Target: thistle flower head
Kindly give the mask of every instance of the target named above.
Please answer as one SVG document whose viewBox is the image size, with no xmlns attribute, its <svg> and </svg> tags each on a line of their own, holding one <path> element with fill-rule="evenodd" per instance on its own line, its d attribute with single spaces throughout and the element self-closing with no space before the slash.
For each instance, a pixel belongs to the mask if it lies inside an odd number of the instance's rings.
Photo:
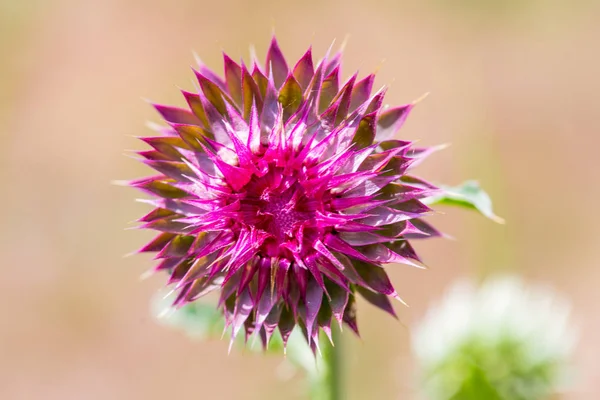
<svg viewBox="0 0 600 400">
<path fill-rule="evenodd" d="M 420 218 L 431 212 L 420 200 L 437 192 L 435 186 L 406 173 L 432 150 L 412 147 L 410 142 L 391 138 L 404 122 L 413 104 L 387 109 L 382 108 L 385 89 L 372 93 L 374 74 L 358 80 L 356 74 L 340 85 L 340 53 L 314 64 L 310 50 L 290 69 L 274 38 L 262 68 L 257 61 L 249 67 L 224 55 L 224 79 L 202 65 L 195 72 L 199 85 L 198 93 L 182 92 L 190 108 L 154 105 L 167 124 L 156 128 L 158 135 L 141 139 L 153 148 L 139 153 L 145 163 L 159 174 L 129 183 L 155 197 L 147 202 L 156 208 L 140 219 L 141 227 L 162 232 L 139 251 L 158 253 L 156 271 L 168 271 L 170 284 L 177 293 L 175 306 L 189 303 L 212 291 L 219 290 L 221 306 L 234 337 L 243 327 L 247 336 L 256 331 L 266 344 L 276 328 L 285 341 L 296 324 L 301 326 L 313 347 L 320 329 L 329 334 L 332 321 L 344 322 L 357 333 L 355 296 L 358 292 L 369 302 L 394 315 L 389 297 L 398 297 L 382 265 L 389 263 L 421 264 L 408 240 L 435 236 L 439 233 Z"/>
<path fill-rule="evenodd" d="M 424 380 L 424 386 L 429 398 L 434 400 L 455 399 L 474 399 L 524 400 L 548 398 L 562 384 L 568 370 L 568 360 L 575 341 L 575 333 L 570 320 L 570 308 L 567 302 L 548 288 L 526 285 L 518 277 L 503 277 L 487 281 L 479 288 L 469 282 L 459 282 L 448 291 L 442 302 L 430 310 L 424 319 L 414 330 L 413 346 Z"/>
</svg>

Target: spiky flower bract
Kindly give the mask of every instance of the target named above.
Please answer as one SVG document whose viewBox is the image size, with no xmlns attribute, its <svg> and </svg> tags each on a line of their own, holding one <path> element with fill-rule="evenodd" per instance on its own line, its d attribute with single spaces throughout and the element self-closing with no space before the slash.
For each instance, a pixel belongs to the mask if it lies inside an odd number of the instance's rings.
<svg viewBox="0 0 600 400">
<path fill-rule="evenodd" d="M 536 400 L 547 399 L 563 385 L 569 368 L 569 357 L 572 351 L 576 336 L 570 316 L 570 307 L 568 302 L 549 288 L 525 284 L 519 277 L 508 276 L 489 279 L 480 287 L 468 281 L 461 281 L 452 286 L 439 304 L 430 310 L 413 332 L 413 348 L 422 377 L 427 399 L 435 400 L 473 400 L 486 399 L 509 400 Z"/>
<path fill-rule="evenodd" d="M 314 66 L 310 49 L 290 70 L 274 38 L 269 48 L 264 69 L 255 61 L 250 68 L 224 55 L 224 80 L 202 64 L 195 73 L 200 89 L 197 93 L 183 91 L 190 109 L 154 105 L 168 125 L 157 128 L 159 135 L 142 138 L 153 150 L 139 152 L 144 163 L 160 173 L 129 184 L 156 197 L 145 201 L 156 208 L 140 220 L 142 227 L 162 232 L 139 251 L 158 253 L 156 270 L 170 273 L 169 283 L 177 293 L 174 306 L 181 306 L 215 290 L 220 290 L 220 305 L 234 338 L 243 327 L 247 336 L 255 331 L 266 345 L 276 328 L 285 341 L 296 324 L 301 326 L 314 349 L 320 328 L 329 335 L 332 319 L 345 324 L 358 333 L 354 298 L 358 293 L 375 306 L 395 315 L 389 297 L 398 297 L 382 265 L 389 263 L 421 264 L 408 239 L 435 237 L 439 233 L 420 218 L 432 211 L 419 200 L 436 193 L 436 187 L 406 172 L 432 151 L 392 137 L 402 125 L 414 104 L 383 109 L 384 88 L 371 95 L 374 74 L 357 81 L 357 74 L 340 86 L 340 54 L 323 59 Z"/>
</svg>

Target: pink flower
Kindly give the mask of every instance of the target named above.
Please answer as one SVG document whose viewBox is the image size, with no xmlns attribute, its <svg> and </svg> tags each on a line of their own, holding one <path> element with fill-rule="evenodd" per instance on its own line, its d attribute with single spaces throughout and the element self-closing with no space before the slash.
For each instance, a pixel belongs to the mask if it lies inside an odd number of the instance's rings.
<svg viewBox="0 0 600 400">
<path fill-rule="evenodd" d="M 168 125 L 157 129 L 158 135 L 141 139 L 153 148 L 139 153 L 144 163 L 158 171 L 158 175 L 129 182 L 132 186 L 151 194 L 154 210 L 139 220 L 144 228 L 162 232 L 139 252 L 158 252 L 156 270 L 170 273 L 169 283 L 178 293 L 174 305 L 183 305 L 215 290 L 220 290 L 220 304 L 235 338 L 243 326 L 247 336 L 256 331 L 266 345 L 277 328 L 285 341 L 296 324 L 301 326 L 313 347 L 321 327 L 329 336 L 332 319 L 343 322 L 358 333 L 354 298 L 358 293 L 373 304 L 395 316 L 389 297 L 398 297 L 382 265 L 392 263 L 421 264 L 408 240 L 440 235 L 421 218 L 432 211 L 419 200 L 436 193 L 438 188 L 406 172 L 431 151 L 412 147 L 409 141 L 392 139 L 405 120 L 413 104 L 382 110 L 384 89 L 371 95 L 374 74 L 357 81 L 356 74 L 339 87 L 340 55 L 324 58 L 314 68 L 310 49 L 290 70 L 274 38 L 267 55 L 265 70 L 255 62 L 250 69 L 224 55 L 224 80 L 204 66 L 195 72 L 202 92 L 198 93 L 183 92 L 190 109 L 154 105 Z"/>
</svg>

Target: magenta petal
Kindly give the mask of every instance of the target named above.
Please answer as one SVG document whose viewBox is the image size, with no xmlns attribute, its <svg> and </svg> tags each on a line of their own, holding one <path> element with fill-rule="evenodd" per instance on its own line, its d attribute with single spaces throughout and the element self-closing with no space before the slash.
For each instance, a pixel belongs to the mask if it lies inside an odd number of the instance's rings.
<svg viewBox="0 0 600 400">
<path fill-rule="evenodd" d="M 305 302 L 306 306 L 306 326 L 307 334 L 310 336 L 313 331 L 314 324 L 318 314 L 321 304 L 323 297 L 323 289 L 313 280 L 309 280 L 306 292 L 306 298 Z"/>
<path fill-rule="evenodd" d="M 340 239 L 352 246 L 361 246 L 378 243 L 388 242 L 390 239 L 386 237 L 378 235 L 374 233 L 366 232 L 341 232 L 339 235 Z"/>
<path fill-rule="evenodd" d="M 198 125 L 202 126 L 206 128 L 209 126 L 203 106 L 199 94 L 188 92 L 183 90 L 181 91 L 185 98 L 191 111 L 202 123 L 198 124 L 190 119 L 191 125 Z M 172 122 L 168 118 L 167 121 Z"/>
<path fill-rule="evenodd" d="M 418 165 L 426 158 L 430 155 L 434 153 L 447 147 L 447 145 L 441 145 L 427 148 L 418 148 L 412 149 L 407 152 L 407 156 L 414 160 L 411 164 L 411 167 L 414 167 Z"/>
<path fill-rule="evenodd" d="M 331 327 L 332 315 L 333 315 L 331 309 L 327 303 L 324 303 L 321 307 L 317 318 L 317 322 L 318 326 L 315 330 L 317 334 L 319 327 L 325 333 L 329 340 L 331 344 L 335 344 L 333 342 Z"/>
<path fill-rule="evenodd" d="M 194 261 L 181 279 L 177 286 L 178 287 L 192 283 L 200 282 L 200 285 L 191 286 L 190 290 L 193 288 L 197 290 L 205 290 L 208 286 L 208 284 L 213 280 L 206 277 L 209 273 L 214 261 L 214 257 L 206 257 L 208 258 L 197 259 Z M 199 291 L 193 294 L 197 296 L 200 292 Z M 221 287 L 218 284 L 217 287 Z"/>
<path fill-rule="evenodd" d="M 289 308 L 284 308 L 281 313 L 281 315 L 278 323 L 278 327 L 282 337 L 284 344 L 284 348 L 287 344 L 288 339 L 295 325 L 295 319 L 291 309 Z"/>
<path fill-rule="evenodd" d="M 263 293 L 259 300 L 257 309 L 256 310 L 256 323 L 257 327 L 261 327 L 266 320 L 277 301 L 276 294 L 268 289 L 263 292 Z"/>
<path fill-rule="evenodd" d="M 331 201 L 332 207 L 334 210 L 339 211 L 344 210 L 349 208 L 371 203 L 373 198 L 372 196 L 362 196 L 358 197 L 340 198 L 336 198 Z"/>
<path fill-rule="evenodd" d="M 194 237 L 187 235 L 177 235 L 157 254 L 156 258 L 177 257 L 184 257 L 188 255 L 188 252 L 194 241 Z"/>
<path fill-rule="evenodd" d="M 225 79 L 227 87 L 232 98 L 237 104 L 242 104 L 242 76 L 241 67 L 230 58 L 227 54 L 223 53 L 225 72 Z"/>
<path fill-rule="evenodd" d="M 360 336 L 356 316 L 356 303 L 354 295 L 351 295 L 348 300 L 346 307 L 343 314 L 343 322 L 351 328 L 357 336 Z"/>
<path fill-rule="evenodd" d="M 334 265 L 340 270 L 344 270 L 344 265 L 332 254 L 322 242 L 318 241 L 317 240 L 314 244 L 314 248 L 321 254 L 325 257 Z"/>
<path fill-rule="evenodd" d="M 281 316 L 283 305 L 284 304 L 280 303 L 273 308 L 267 317 L 264 323 L 264 328 L 267 344 L 270 338 L 277 327 Z"/>
<path fill-rule="evenodd" d="M 388 207 L 382 206 L 374 209 L 369 212 L 371 215 L 361 220 L 360 222 L 369 225 L 376 226 L 381 226 L 395 223 L 413 218 L 413 215 L 404 213 L 398 210 L 395 210 Z"/>
<path fill-rule="evenodd" d="M 278 89 L 282 85 L 288 75 L 289 71 L 287 64 L 283 55 L 275 38 L 273 36 L 270 47 L 267 54 L 266 62 L 266 66 L 267 76 L 272 72 L 275 84 Z"/>
<path fill-rule="evenodd" d="M 394 252 L 387 247 L 382 244 L 374 244 L 376 245 L 371 245 L 361 248 L 362 254 L 372 262 L 381 263 L 400 263 L 409 265 L 421 268 L 421 264 L 416 263 L 412 260 Z"/>
<path fill-rule="evenodd" d="M 327 246 L 333 250 L 363 261 L 370 262 L 371 260 L 367 258 L 353 246 L 341 239 L 338 235 L 328 234 L 325 239 Z"/>
<path fill-rule="evenodd" d="M 390 206 L 394 209 L 410 215 L 416 218 L 417 217 L 425 215 L 433 211 L 427 206 L 420 201 L 416 199 L 412 199 L 407 201 L 396 203 Z"/>
<path fill-rule="evenodd" d="M 291 116 L 297 112 L 303 100 L 303 95 L 302 88 L 293 75 L 289 75 L 288 77 L 279 91 L 278 100 L 283 110 L 284 116 L 283 121 L 287 122 Z"/>
<path fill-rule="evenodd" d="M 271 133 L 275 126 L 282 107 L 278 101 L 278 97 L 277 90 L 270 81 L 269 82 L 264 100 L 262 112 L 260 117 L 260 121 L 261 131 L 267 134 Z"/>
<path fill-rule="evenodd" d="M 400 148 L 395 148 L 373 155 L 369 156 L 359 167 L 360 170 L 364 170 L 371 171 L 379 173 L 385 168 L 387 170 L 388 163 L 394 158 L 396 154 L 403 150 Z M 391 172 L 394 174 L 402 171 L 396 170 L 392 169 Z"/>
<path fill-rule="evenodd" d="M 407 239 L 418 239 L 436 237 L 442 236 L 442 233 L 426 222 L 417 218 L 406 221 L 412 225 L 410 231 L 402 232 L 402 236 Z"/>
<path fill-rule="evenodd" d="M 356 261 L 353 263 L 356 270 L 361 277 L 367 284 L 370 289 L 383 294 L 391 296 L 396 296 L 396 292 L 393 287 L 384 269 L 375 265 L 364 263 L 360 261 Z"/>
<path fill-rule="evenodd" d="M 316 260 L 316 256 L 312 255 L 307 256 L 306 260 L 304 261 L 300 258 L 295 255 L 295 261 L 302 267 L 308 269 L 319 286 L 325 291 L 325 286 L 324 282 L 323 277 L 318 267 Z"/>
<path fill-rule="evenodd" d="M 304 91 L 307 88 L 314 74 L 314 69 L 313 65 L 311 49 L 309 49 L 297 63 L 293 70 L 293 74 L 296 79 Z"/>
<path fill-rule="evenodd" d="M 380 115 L 377 122 L 377 129 L 376 140 L 381 141 L 391 139 L 404 123 L 413 105 L 409 104 L 387 110 Z"/>
<path fill-rule="evenodd" d="M 344 290 L 336 285 L 331 285 L 328 289 L 331 299 L 329 303 L 332 311 L 334 318 L 341 324 L 346 306 L 347 306 L 349 295 L 348 291 Z"/>
<path fill-rule="evenodd" d="M 259 111 L 262 110 L 263 101 L 262 100 L 263 96 L 260 91 L 259 87 L 246 67 L 242 63 L 242 90 L 243 110 L 242 114 L 246 120 L 248 120 L 253 106 L 255 106 Z"/>
<path fill-rule="evenodd" d="M 152 211 L 136 221 L 141 222 L 149 222 L 161 219 L 169 218 L 177 216 L 175 212 L 168 209 L 161 208 L 157 208 Z"/>
<path fill-rule="evenodd" d="M 383 88 L 373 95 L 369 101 L 365 111 L 364 114 L 367 115 L 373 113 L 377 114 L 380 110 L 382 106 L 384 97 L 387 89 Z"/>
<path fill-rule="evenodd" d="M 325 76 L 326 76 L 331 73 L 336 69 L 340 69 L 341 63 L 342 52 L 338 51 L 334 56 L 330 58 L 326 57 L 327 61 L 327 64 L 325 70 Z"/>
<path fill-rule="evenodd" d="M 238 190 L 248 183 L 251 177 L 252 173 L 244 169 L 230 165 L 218 159 L 214 160 L 216 165 L 222 173 L 224 177 L 227 182 L 234 190 Z"/>
<path fill-rule="evenodd" d="M 390 183 L 398 179 L 398 176 L 382 176 L 368 179 L 367 179 L 362 182 L 356 187 L 348 191 L 343 194 L 344 197 L 360 197 L 369 196 L 374 194 L 386 186 Z"/>
<path fill-rule="evenodd" d="M 352 91 L 351 101 L 349 111 L 352 112 L 357 108 L 368 100 L 374 83 L 375 75 L 371 74 L 366 77 L 357 83 L 354 87 Z"/>
<path fill-rule="evenodd" d="M 366 158 L 377 148 L 377 144 L 358 150 L 353 152 L 352 156 L 348 160 L 342 171 L 346 173 L 349 172 L 354 172 L 358 171 L 359 166 L 363 163 Z"/>
<path fill-rule="evenodd" d="M 319 270 L 323 275 L 324 279 L 331 281 L 335 285 L 349 292 L 350 292 L 350 288 L 349 283 L 351 283 L 343 273 L 327 259 L 323 258 L 317 262 Z"/>
<path fill-rule="evenodd" d="M 143 191 L 163 198 L 174 199 L 183 198 L 189 196 L 186 192 L 176 187 L 173 182 L 169 182 L 165 177 L 154 177 L 150 178 L 147 178 L 130 182 L 130 185 Z"/>
<path fill-rule="evenodd" d="M 172 239 L 176 236 L 174 233 L 165 232 L 161 233 L 157 236 L 150 242 L 146 245 L 141 248 L 138 252 L 142 253 L 143 252 L 157 252 L 163 249 L 169 242 Z"/>
<path fill-rule="evenodd" d="M 249 122 L 248 147 L 253 154 L 257 155 L 261 153 L 261 131 L 258 119 L 258 112 L 255 104 L 253 103 L 250 111 Z"/>
<path fill-rule="evenodd" d="M 325 78 L 323 82 L 321 87 L 321 91 L 319 101 L 319 113 L 325 111 L 339 91 L 339 66 L 330 71 L 325 72 Z"/>
<path fill-rule="evenodd" d="M 236 337 L 240 329 L 245 321 L 249 316 L 253 308 L 253 303 L 252 299 L 248 290 L 244 290 L 238 299 L 236 303 L 232 324 L 232 340 Z"/>
<path fill-rule="evenodd" d="M 252 262 L 248 262 L 245 266 L 242 267 L 242 272 L 238 289 L 237 293 L 239 297 L 241 292 L 245 290 L 253 280 L 254 276 L 258 269 Z M 256 299 L 252 292 L 253 299 Z M 252 261 L 256 261 L 255 257 Z"/>
<path fill-rule="evenodd" d="M 160 160 L 147 160 L 143 163 L 168 177 L 180 181 L 187 182 L 191 181 L 189 177 L 193 176 L 194 172 L 183 162 L 179 162 Z"/>
<path fill-rule="evenodd" d="M 205 97 L 210 103 L 220 114 L 225 115 L 226 113 L 224 94 L 220 87 L 212 81 L 200 73 L 196 71 L 194 71 Z"/>
<path fill-rule="evenodd" d="M 174 123 L 193 125 L 201 125 L 202 123 L 198 117 L 190 111 L 176 107 L 154 104 L 155 108 L 167 122 Z"/>
<path fill-rule="evenodd" d="M 398 318 L 388 296 L 380 293 L 375 292 L 360 286 L 357 286 L 356 288 L 363 298 L 373 305 L 390 314 L 395 318 Z"/>
<path fill-rule="evenodd" d="M 222 78 L 221 78 L 209 68 L 204 64 L 200 61 L 198 57 L 195 58 L 198 62 L 198 66 L 199 72 L 205 76 L 212 82 L 218 86 L 221 90 L 225 91 L 227 90 L 226 85 Z"/>
</svg>

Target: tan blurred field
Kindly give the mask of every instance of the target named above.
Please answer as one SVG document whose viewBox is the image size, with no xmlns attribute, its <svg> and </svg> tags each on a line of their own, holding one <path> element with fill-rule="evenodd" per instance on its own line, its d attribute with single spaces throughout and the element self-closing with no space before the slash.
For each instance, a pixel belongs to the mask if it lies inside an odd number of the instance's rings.
<svg viewBox="0 0 600 400">
<path fill-rule="evenodd" d="M 0 0 L 0 175 L 2 179 L 0 247 L 2 257 L 0 273 L 0 399 L 264 399 L 303 399 L 301 378 L 285 382 L 277 379 L 278 358 L 234 352 L 227 357 L 227 341 L 198 343 L 156 324 L 148 313 L 149 298 L 163 283 L 159 276 L 143 282 L 137 278 L 151 265 L 149 257 L 121 257 L 142 245 L 152 234 L 123 228 L 148 209 L 134 201 L 136 192 L 108 184 L 113 179 L 131 179 L 149 172 L 122 152 L 142 145 L 131 136 L 147 134 L 143 122 L 159 118 L 141 97 L 168 104 L 184 104 L 177 87 L 192 89 L 193 50 L 210 66 L 221 71 L 221 50 L 248 60 L 248 46 L 253 43 L 262 59 L 274 27 L 287 59 L 294 62 L 312 43 L 316 57 L 323 54 L 334 38 L 339 44 L 348 36 L 343 74 L 347 75 L 358 69 L 364 74 L 379 69 L 376 85 L 391 84 L 386 101 L 391 104 L 407 102 L 432 92 L 415 110 L 402 132 L 404 139 L 419 139 L 425 145 L 451 142 L 452 146 L 420 166 L 420 173 L 432 181 L 454 184 L 468 178 L 478 178 L 494 200 L 497 212 L 508 221 L 503 227 L 467 211 L 453 210 L 434 217 L 438 226 L 458 240 L 439 240 L 417 244 L 430 269 L 425 272 L 403 266 L 391 267 L 393 283 L 412 307 L 397 309 L 405 325 L 415 322 L 449 282 L 464 275 L 481 276 L 494 271 L 517 271 L 531 280 L 550 284 L 570 297 L 582 333 L 575 361 L 580 372 L 577 387 L 564 395 L 563 399 L 597 399 L 600 395 L 600 316 L 597 305 L 600 298 L 599 201 L 600 93 L 600 3 L 592 1 L 527 0 L 325 1 L 308 0 L 304 2 L 224 0 L 219 2 L 148 0 Z M 407 327 L 364 303 L 360 303 L 361 341 L 347 334 L 348 399 L 413 399 L 416 391 Z"/>
</svg>

